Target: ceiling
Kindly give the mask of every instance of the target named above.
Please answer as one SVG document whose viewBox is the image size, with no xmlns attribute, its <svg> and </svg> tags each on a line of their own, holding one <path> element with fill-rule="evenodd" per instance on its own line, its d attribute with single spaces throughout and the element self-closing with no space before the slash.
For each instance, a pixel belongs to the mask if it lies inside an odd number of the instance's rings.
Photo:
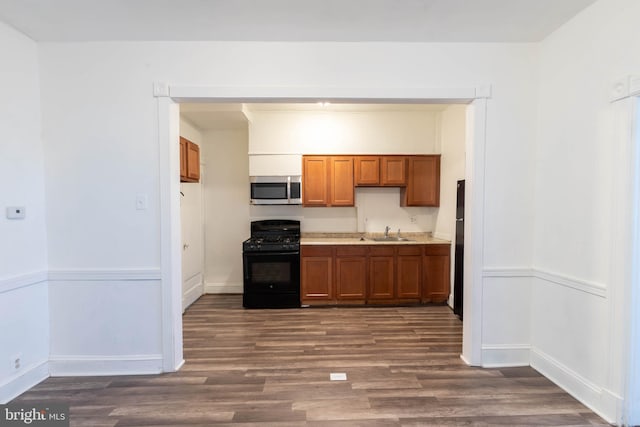
<svg viewBox="0 0 640 427">
<path fill-rule="evenodd" d="M 0 0 L 0 20 L 12 26 L 35 40 L 44 42 L 123 41 L 340 41 L 350 42 L 373 41 L 433 42 L 535 42 L 540 41 L 596 0 L 160 0 Z"/>
</svg>

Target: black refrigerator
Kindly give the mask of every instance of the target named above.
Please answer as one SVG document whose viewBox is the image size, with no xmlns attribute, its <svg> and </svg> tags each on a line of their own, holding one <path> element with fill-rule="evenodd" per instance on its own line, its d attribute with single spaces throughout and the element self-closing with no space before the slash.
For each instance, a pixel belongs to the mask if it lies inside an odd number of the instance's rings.
<svg viewBox="0 0 640 427">
<path fill-rule="evenodd" d="M 464 215 L 465 208 L 464 204 L 465 200 L 465 181 L 461 180 L 457 182 L 456 222 L 455 244 L 454 263 L 454 312 L 462 321 L 463 315 L 463 286 L 464 264 Z"/>
</svg>

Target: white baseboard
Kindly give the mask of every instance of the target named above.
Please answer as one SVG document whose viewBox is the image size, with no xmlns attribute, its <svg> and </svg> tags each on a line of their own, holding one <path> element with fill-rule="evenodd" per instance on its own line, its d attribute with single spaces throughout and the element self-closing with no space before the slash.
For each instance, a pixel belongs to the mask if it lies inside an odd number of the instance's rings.
<svg viewBox="0 0 640 427">
<path fill-rule="evenodd" d="M 477 366 L 472 364 L 471 364 L 469 360 L 462 354 L 460 354 L 460 358 L 466 365 L 471 366 Z"/>
<path fill-rule="evenodd" d="M 612 414 L 613 423 L 617 425 L 623 425 L 624 399 L 620 396 L 614 393 L 607 389 L 603 388 L 602 391 L 602 406 L 604 414 Z"/>
<path fill-rule="evenodd" d="M 583 404 L 588 407 L 608 422 L 612 423 L 617 415 L 614 413 L 606 413 L 610 411 L 602 403 L 605 398 L 603 395 L 603 389 L 569 368 L 551 356 L 536 348 L 532 348 L 530 356 L 531 366 L 574 397 Z"/>
<path fill-rule="evenodd" d="M 187 290 L 183 292 L 182 301 L 182 308 L 183 312 L 204 293 L 204 286 L 201 274 L 198 274 L 183 283 L 183 289 L 187 287 Z"/>
<path fill-rule="evenodd" d="M 530 355 L 531 347 L 527 344 L 518 344 L 514 345 L 482 345 L 482 366 L 485 368 L 510 367 L 525 366 L 529 366 L 530 362 Z"/>
<path fill-rule="evenodd" d="M 49 377 L 49 366 L 47 361 L 42 361 L 31 366 L 25 369 L 21 372 L 15 375 L 10 377 L 0 384 L 0 404 L 5 404 Z"/>
<path fill-rule="evenodd" d="M 163 372 L 163 359 L 161 354 L 151 354 L 149 355 L 100 356 L 75 356 L 51 355 L 49 361 L 49 371 L 51 376 L 94 376 L 117 375 L 135 375 L 158 374 Z"/>
<path fill-rule="evenodd" d="M 205 294 L 243 294 L 243 283 L 216 283 L 206 282 L 204 290 Z"/>
</svg>

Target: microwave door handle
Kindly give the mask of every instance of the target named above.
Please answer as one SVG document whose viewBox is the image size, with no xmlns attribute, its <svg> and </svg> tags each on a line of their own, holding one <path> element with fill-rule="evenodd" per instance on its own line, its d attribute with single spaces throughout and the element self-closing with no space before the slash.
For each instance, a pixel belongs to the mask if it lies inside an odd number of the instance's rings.
<svg viewBox="0 0 640 427">
<path fill-rule="evenodd" d="M 291 178 L 289 175 L 287 178 L 287 203 L 290 204 L 291 204 Z"/>
</svg>

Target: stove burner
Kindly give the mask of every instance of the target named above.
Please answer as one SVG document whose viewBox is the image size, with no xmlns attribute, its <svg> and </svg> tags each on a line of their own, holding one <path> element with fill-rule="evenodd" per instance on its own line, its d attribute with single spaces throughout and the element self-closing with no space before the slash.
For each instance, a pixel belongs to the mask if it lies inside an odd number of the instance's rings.
<svg viewBox="0 0 640 427">
<path fill-rule="evenodd" d="M 299 221 L 281 220 L 266 220 L 264 221 L 254 221 L 251 225 L 251 237 L 243 243 L 243 251 L 248 252 L 271 252 L 294 251 L 299 251 L 300 231 Z"/>
</svg>

